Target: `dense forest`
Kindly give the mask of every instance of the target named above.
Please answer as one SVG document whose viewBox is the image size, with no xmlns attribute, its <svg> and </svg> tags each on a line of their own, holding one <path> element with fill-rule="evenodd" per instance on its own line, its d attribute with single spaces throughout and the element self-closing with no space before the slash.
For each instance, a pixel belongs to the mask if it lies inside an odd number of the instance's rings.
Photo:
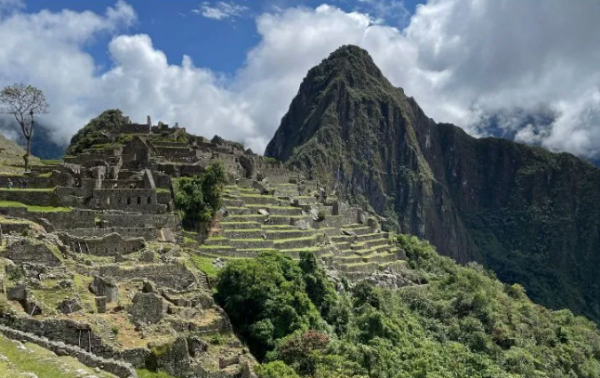
<svg viewBox="0 0 600 378">
<path fill-rule="evenodd" d="M 476 264 L 461 267 L 449 258 L 438 255 L 431 245 L 414 237 L 402 235 L 397 238 L 407 254 L 407 265 L 404 274 L 408 284 L 396 290 L 374 288 L 363 281 L 353 286 L 343 280 L 331 281 L 317 263 L 314 254 L 304 253 L 298 263 L 276 252 L 265 252 L 257 259 L 233 261 L 221 271 L 215 299 L 228 313 L 237 332 L 261 363 L 258 371 L 261 378 L 301 377 L 338 378 L 376 377 L 380 378 L 429 377 L 600 377 L 600 337 L 595 324 L 566 310 L 552 311 L 533 303 L 527 296 L 522 286 L 503 284 L 489 271 Z"/>
</svg>

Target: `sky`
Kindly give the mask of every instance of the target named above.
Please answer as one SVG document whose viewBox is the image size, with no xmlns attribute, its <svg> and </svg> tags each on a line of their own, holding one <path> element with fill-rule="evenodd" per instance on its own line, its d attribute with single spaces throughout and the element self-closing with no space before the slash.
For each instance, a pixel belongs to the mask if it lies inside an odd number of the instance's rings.
<svg viewBox="0 0 600 378">
<path fill-rule="evenodd" d="M 496 135 L 558 151 L 566 151 L 591 160 L 600 159 L 600 47 L 595 36 L 600 35 L 600 1 L 567 2 L 563 0 L 345 0 L 313 1 L 289 0 L 175 1 L 153 0 L 0 0 L 0 87 L 17 82 L 30 83 L 44 91 L 52 110 L 40 120 L 56 143 L 66 144 L 76 131 L 107 108 L 120 108 L 135 122 L 145 122 L 146 115 L 169 124 L 178 123 L 193 133 L 210 137 L 216 134 L 261 152 L 272 137 L 307 71 L 344 43 L 364 47 L 391 82 L 415 98 L 427 114 L 438 122 L 452 122 L 475 136 Z M 1 132 L 14 137 L 17 132 L 6 117 L 0 120 Z"/>
</svg>

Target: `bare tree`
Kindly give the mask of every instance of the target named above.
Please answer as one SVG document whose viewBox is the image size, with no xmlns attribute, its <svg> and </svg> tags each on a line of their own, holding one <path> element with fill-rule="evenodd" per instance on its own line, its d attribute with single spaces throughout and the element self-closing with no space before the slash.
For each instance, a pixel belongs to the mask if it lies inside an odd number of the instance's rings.
<svg viewBox="0 0 600 378">
<path fill-rule="evenodd" d="M 37 114 L 43 114 L 48 113 L 49 106 L 45 98 L 43 91 L 35 87 L 21 83 L 17 83 L 6 87 L 0 92 L 0 113 L 13 115 L 21 127 L 22 133 L 26 141 L 26 152 L 23 157 L 26 172 L 29 168 L 29 161 L 31 142 L 34 126 L 34 116 Z"/>
</svg>

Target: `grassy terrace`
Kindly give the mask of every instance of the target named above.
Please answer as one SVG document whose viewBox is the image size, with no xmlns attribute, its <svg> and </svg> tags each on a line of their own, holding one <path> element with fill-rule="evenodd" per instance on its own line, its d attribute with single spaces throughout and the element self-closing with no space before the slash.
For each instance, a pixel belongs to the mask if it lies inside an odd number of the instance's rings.
<svg viewBox="0 0 600 378">
<path fill-rule="evenodd" d="M 22 203 L 13 201 L 0 201 L 0 207 L 5 207 L 3 208 L 12 207 L 26 208 L 30 212 L 69 212 L 73 209 L 69 207 L 61 207 L 39 206 L 34 206 L 26 205 Z"/>
<path fill-rule="evenodd" d="M 32 188 L 22 189 L 14 187 L 12 189 L 4 188 L 0 188 L 0 191 L 8 192 L 9 191 L 14 191 L 33 192 L 53 192 L 57 189 L 55 187 L 49 188 Z"/>
</svg>

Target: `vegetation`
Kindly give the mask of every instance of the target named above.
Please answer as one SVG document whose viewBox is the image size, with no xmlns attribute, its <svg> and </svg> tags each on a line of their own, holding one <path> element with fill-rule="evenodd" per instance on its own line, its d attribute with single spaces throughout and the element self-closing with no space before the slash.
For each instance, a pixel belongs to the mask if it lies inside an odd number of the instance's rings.
<svg viewBox="0 0 600 378">
<path fill-rule="evenodd" d="M 72 137 L 71 142 L 66 152 L 66 155 L 76 155 L 93 146 L 100 143 L 107 143 L 106 133 L 113 133 L 118 131 L 121 126 L 128 123 L 128 118 L 124 116 L 121 110 L 116 109 L 112 109 L 103 112 L 102 114 L 92 120 L 82 128 Z"/>
<path fill-rule="evenodd" d="M 185 229 L 192 230 L 198 230 L 201 224 L 210 220 L 222 204 L 222 195 L 226 181 L 226 175 L 224 167 L 221 163 L 212 163 L 203 174 L 195 177 L 189 177 L 182 178 L 178 181 L 176 190 L 175 201 L 178 210 L 182 211 L 182 222 Z"/>
<path fill-rule="evenodd" d="M 41 206 L 27 205 L 19 202 L 11 201 L 0 201 L 0 207 L 20 207 L 27 208 L 28 211 L 33 212 L 69 212 L 73 209 L 69 207 L 61 207 Z"/>
<path fill-rule="evenodd" d="M 18 83 L 6 87 L 0 91 L 0 113 L 12 115 L 20 126 L 22 134 L 26 141 L 26 151 L 23 157 L 25 171 L 29 171 L 29 158 L 31 154 L 31 140 L 33 133 L 35 123 L 34 119 L 35 115 L 48 113 L 49 106 L 42 90 L 30 85 L 26 85 L 22 83 Z"/>
<path fill-rule="evenodd" d="M 429 244 L 414 237 L 400 236 L 398 240 L 407 254 L 406 277 L 415 284 L 393 291 L 374 287 L 363 282 L 341 292 L 336 291 L 316 262 L 313 254 L 303 253 L 299 263 L 276 253 L 264 253 L 254 260 L 236 260 L 229 263 L 220 273 L 215 299 L 228 313 L 237 332 L 263 364 L 258 370 L 260 377 L 402 378 L 407 377 L 600 377 L 600 335 L 593 323 L 566 310 L 552 311 L 536 305 L 528 299 L 522 286 L 515 284 L 509 285 L 499 282 L 492 273 L 475 264 L 465 267 L 437 254 Z"/>
</svg>

